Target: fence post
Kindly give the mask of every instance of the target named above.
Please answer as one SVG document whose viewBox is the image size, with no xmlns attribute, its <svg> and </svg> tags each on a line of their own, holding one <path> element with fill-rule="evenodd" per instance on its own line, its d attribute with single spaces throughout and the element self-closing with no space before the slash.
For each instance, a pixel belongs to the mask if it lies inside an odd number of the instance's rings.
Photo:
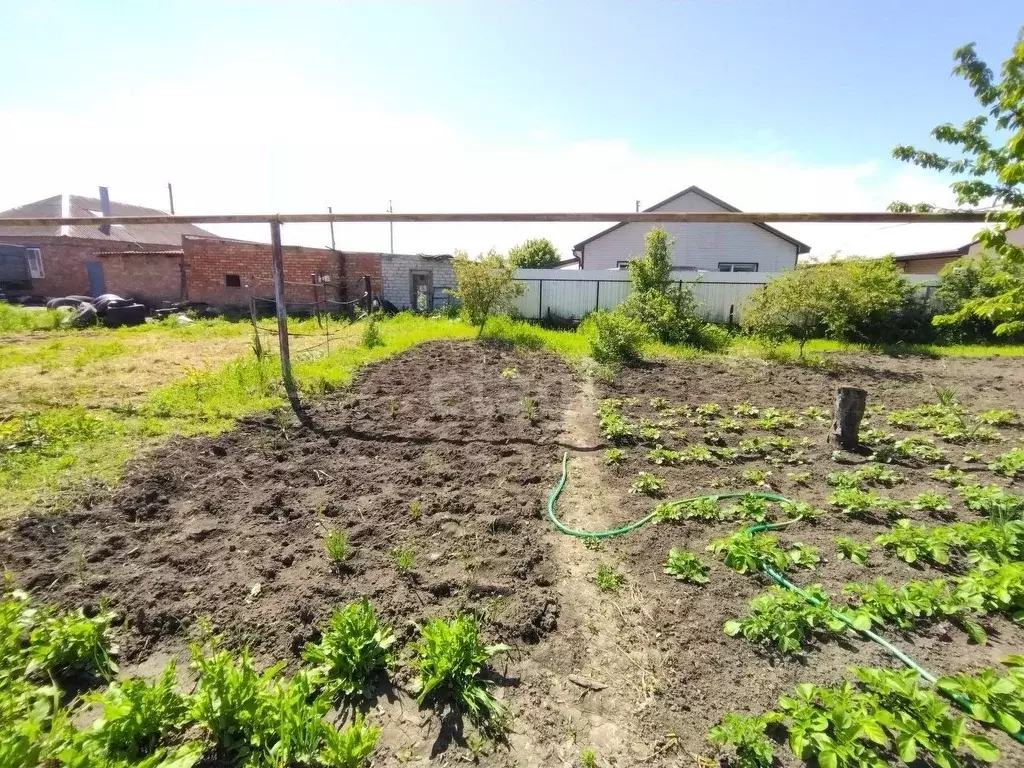
<svg viewBox="0 0 1024 768">
<path fill-rule="evenodd" d="M 364 275 L 364 294 L 366 301 L 366 309 L 368 313 L 372 311 L 372 284 L 370 275 Z"/>
<path fill-rule="evenodd" d="M 538 320 L 543 320 L 543 288 L 544 280 L 540 279 L 538 282 L 539 286 L 539 290 L 538 292 L 539 296 L 538 303 Z"/>
<path fill-rule="evenodd" d="M 600 292 L 602 281 L 598 280 L 596 284 L 595 312 L 600 310 Z"/>
<path fill-rule="evenodd" d="M 297 394 L 291 368 L 285 296 L 284 273 L 280 222 L 271 220 L 272 273 L 274 284 L 275 304 L 278 326 L 279 347 L 280 351 L 282 376 L 285 388 L 289 398 L 293 403 L 297 402 Z"/>
</svg>

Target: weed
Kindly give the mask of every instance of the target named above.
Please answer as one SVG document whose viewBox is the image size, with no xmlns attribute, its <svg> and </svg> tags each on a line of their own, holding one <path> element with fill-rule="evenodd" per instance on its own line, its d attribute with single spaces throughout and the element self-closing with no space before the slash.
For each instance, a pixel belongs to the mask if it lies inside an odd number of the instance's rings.
<svg viewBox="0 0 1024 768">
<path fill-rule="evenodd" d="M 417 521 L 420 519 L 422 512 L 422 503 L 419 498 L 415 498 L 410 503 L 410 516 L 413 521 Z"/>
<path fill-rule="evenodd" d="M 385 346 L 378 324 L 376 315 L 371 313 L 364 328 L 361 338 L 361 346 L 367 349 L 373 349 L 379 347 Z"/>
<path fill-rule="evenodd" d="M 604 451 L 604 455 L 605 463 L 609 465 L 618 465 L 623 463 L 628 455 L 624 449 L 612 447 Z"/>
<path fill-rule="evenodd" d="M 723 718 L 720 724 L 711 728 L 708 734 L 708 740 L 715 745 L 732 747 L 736 753 L 736 767 L 741 768 L 769 768 L 774 762 L 774 745 L 765 735 L 766 728 L 776 719 L 769 715 L 757 717 L 728 713 Z"/>
<path fill-rule="evenodd" d="M 514 367 L 510 367 L 503 370 L 501 374 L 501 377 L 506 380 L 516 379 L 519 375 L 517 369 Z"/>
<path fill-rule="evenodd" d="M 1017 415 L 1013 411 L 1007 410 L 994 410 L 983 411 L 976 416 L 977 420 L 984 424 L 996 426 L 1013 424 L 1017 419 Z"/>
<path fill-rule="evenodd" d="M 387 409 L 390 417 L 393 419 L 395 418 L 400 408 L 399 401 L 393 396 L 388 398 L 387 403 Z"/>
<path fill-rule="evenodd" d="M 476 621 L 472 616 L 462 615 L 448 621 L 436 619 L 421 627 L 421 638 L 414 646 L 414 664 L 419 674 L 418 680 L 419 692 L 417 701 L 421 706 L 432 696 L 445 695 L 468 714 L 471 720 L 479 727 L 491 731 L 501 724 L 505 716 L 505 707 L 489 692 L 487 683 L 481 676 L 488 662 L 493 658 L 510 650 L 507 645 L 484 645 L 480 638 Z"/>
<path fill-rule="evenodd" d="M 416 556 L 415 550 L 407 548 L 395 548 L 391 553 L 396 569 L 401 574 L 407 574 L 411 571 L 415 564 Z"/>
<path fill-rule="evenodd" d="M 812 546 L 801 543 L 795 543 L 792 548 L 788 551 L 788 555 L 793 564 L 813 570 L 816 564 L 821 562 L 820 552 L 817 547 Z"/>
<path fill-rule="evenodd" d="M 651 496 L 660 496 L 664 493 L 665 480 L 647 472 L 640 471 L 637 478 L 631 485 L 629 492 L 635 494 L 641 494 Z"/>
<path fill-rule="evenodd" d="M 364 599 L 334 612 L 318 644 L 308 643 L 303 651 L 303 659 L 312 666 L 313 680 L 322 686 L 332 699 L 364 693 L 379 675 L 392 661 L 391 648 L 395 642 L 395 635 L 389 626 L 380 623 L 371 604 Z"/>
<path fill-rule="evenodd" d="M 347 559 L 350 553 L 348 540 L 345 532 L 333 528 L 328 530 L 325 540 L 325 547 L 330 558 L 335 566 L 341 566 Z"/>
<path fill-rule="evenodd" d="M 540 419 L 537 403 L 535 399 L 531 397 L 524 397 L 522 400 L 522 405 L 525 419 L 532 425 L 536 425 Z"/>
<path fill-rule="evenodd" d="M 708 574 L 709 568 L 697 555 L 675 548 L 671 548 L 663 572 L 670 575 L 681 581 L 697 584 L 703 584 L 708 582 Z"/>
<path fill-rule="evenodd" d="M 726 538 L 716 539 L 708 545 L 707 550 L 717 555 L 724 555 L 724 563 L 740 573 L 745 573 L 759 570 L 763 564 L 781 571 L 786 569 L 789 562 L 788 556 L 778 545 L 777 538 L 771 535 L 751 533 L 745 530 L 741 530 Z"/>
<path fill-rule="evenodd" d="M 621 587 L 625 579 L 624 575 L 614 566 L 606 564 L 600 564 L 595 577 L 595 582 L 600 590 L 610 592 L 617 592 Z"/>
<path fill-rule="evenodd" d="M 845 537 L 836 537 L 834 540 L 838 557 L 848 559 L 852 562 L 861 565 L 866 564 L 870 547 L 866 544 L 859 543 L 852 539 Z"/>
<path fill-rule="evenodd" d="M 580 768 L 597 768 L 597 760 L 596 753 L 591 747 L 583 750 L 580 754 L 579 760 Z"/>
<path fill-rule="evenodd" d="M 649 404 L 652 409 L 659 411 L 667 410 L 669 406 L 667 399 L 663 397 L 653 397 L 649 399 Z"/>
<path fill-rule="evenodd" d="M 334 768 L 362 768 L 367 765 L 380 737 L 380 728 L 371 726 L 367 726 L 361 713 L 356 713 L 353 722 L 340 731 L 333 728 L 325 729 L 323 746 L 317 756 L 317 763 Z"/>
</svg>

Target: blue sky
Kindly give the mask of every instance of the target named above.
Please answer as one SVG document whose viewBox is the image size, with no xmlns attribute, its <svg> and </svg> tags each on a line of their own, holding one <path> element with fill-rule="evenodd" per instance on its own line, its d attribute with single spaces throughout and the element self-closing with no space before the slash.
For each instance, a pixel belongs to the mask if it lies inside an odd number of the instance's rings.
<svg viewBox="0 0 1024 768">
<path fill-rule="evenodd" d="M 889 151 L 898 142 L 925 142 L 932 125 L 965 119 L 977 111 L 968 87 L 950 76 L 952 50 L 971 40 L 994 68 L 1007 56 L 1024 16 L 1018 2 L 697 2 L 189 3 L 27 3 L 0 0 L 0 23 L 7 76 L 0 78 L 0 130 L 19 151 L 6 162 L 0 205 L 4 208 L 61 191 L 86 192 L 105 182 L 115 198 L 162 207 L 166 180 L 174 181 L 180 211 L 382 210 L 391 198 L 397 210 L 627 210 L 639 198 L 645 206 L 694 182 L 747 210 L 881 209 L 891 198 L 946 200 L 946 180 L 891 161 Z M 963 242 L 973 227 L 794 226 L 781 227 L 810 242 L 818 254 L 918 250 Z M 589 226 L 396 226 L 397 251 L 503 248 L 533 233 L 551 236 L 563 250 L 595 229 Z M 387 248 L 386 226 L 345 227 L 341 247 Z M 285 232 L 289 241 L 323 245 L 324 228 L 294 227 Z M 93 149 L 93 156 L 53 156 L 54 147 Z M 262 231 L 222 230 L 228 235 L 261 237 Z"/>
</svg>

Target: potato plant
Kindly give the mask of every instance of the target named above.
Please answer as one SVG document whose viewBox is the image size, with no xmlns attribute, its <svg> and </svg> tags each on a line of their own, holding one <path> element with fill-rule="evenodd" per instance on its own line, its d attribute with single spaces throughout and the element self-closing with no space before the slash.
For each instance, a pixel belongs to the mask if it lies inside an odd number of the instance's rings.
<svg viewBox="0 0 1024 768">
<path fill-rule="evenodd" d="M 866 564 L 868 556 L 869 549 L 868 545 L 854 541 L 855 540 L 845 537 L 836 537 L 834 541 L 839 559 L 848 559 L 852 562 L 861 565 Z"/>
<path fill-rule="evenodd" d="M 664 479 L 644 471 L 640 471 L 631 486 L 629 492 L 635 494 L 641 494 L 649 496 L 660 496 L 664 493 L 665 483 Z"/>
<path fill-rule="evenodd" d="M 779 547 L 777 537 L 770 535 L 750 532 L 742 529 L 729 537 L 714 540 L 708 545 L 707 550 L 722 557 L 726 565 L 741 573 L 745 573 L 759 570 L 763 564 L 781 571 L 785 570 L 790 561 L 786 552 Z"/>
<path fill-rule="evenodd" d="M 908 520 L 904 519 L 896 522 L 889 532 L 876 537 L 875 542 L 895 554 L 906 563 L 912 564 L 921 560 L 943 565 L 949 564 L 949 539 L 942 535 L 935 535 L 935 528 L 931 531 Z"/>
<path fill-rule="evenodd" d="M 751 600 L 747 615 L 741 619 L 727 621 L 724 626 L 725 633 L 731 636 L 742 635 L 747 641 L 771 645 L 783 654 L 797 654 L 817 639 L 841 635 L 846 632 L 847 626 L 831 605 L 829 597 L 820 586 L 814 585 L 804 590 L 805 594 L 814 600 L 814 604 L 806 600 L 804 596 L 777 586 L 770 587 L 768 591 Z M 848 618 L 864 628 L 869 626 L 870 622 L 851 614 Z"/>
<path fill-rule="evenodd" d="M 710 729 L 707 739 L 716 746 L 732 748 L 736 755 L 735 764 L 740 768 L 769 768 L 774 762 L 775 748 L 773 743 L 765 734 L 766 728 L 775 720 L 771 715 L 758 717 L 727 713 L 719 724 Z"/>
<path fill-rule="evenodd" d="M 695 584 L 703 584 L 708 582 L 708 575 L 709 567 L 695 554 L 676 548 L 671 548 L 664 569 L 665 573 L 673 576 L 678 580 Z"/>
</svg>

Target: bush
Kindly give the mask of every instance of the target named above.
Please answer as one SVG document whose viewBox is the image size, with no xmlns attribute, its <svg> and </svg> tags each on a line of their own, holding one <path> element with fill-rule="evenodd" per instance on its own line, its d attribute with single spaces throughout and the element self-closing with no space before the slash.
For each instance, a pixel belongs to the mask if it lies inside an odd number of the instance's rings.
<svg viewBox="0 0 1024 768">
<path fill-rule="evenodd" d="M 518 269 L 543 269 L 554 268 L 560 260 L 560 255 L 551 241 L 545 238 L 539 238 L 528 240 L 521 244 L 511 248 L 508 255 L 511 266 Z"/>
<path fill-rule="evenodd" d="M 490 315 L 512 308 L 512 300 L 523 293 L 525 286 L 514 278 L 513 270 L 507 260 L 492 249 L 477 260 L 470 260 L 465 252 L 457 251 L 452 264 L 458 287 L 449 293 L 458 300 L 463 317 L 473 325 L 478 326 L 481 336 L 487 319 Z"/>
<path fill-rule="evenodd" d="M 936 293 L 940 313 L 933 322 L 943 330 L 945 337 L 961 342 L 984 341 L 994 338 L 998 320 L 976 314 L 968 308 L 979 301 L 996 297 L 1005 291 L 1007 286 L 1024 281 L 1024 270 L 1001 264 L 998 258 L 983 252 L 975 256 L 961 258 L 946 265 L 939 273 L 940 283 Z"/>
<path fill-rule="evenodd" d="M 580 331 L 590 335 L 591 356 L 598 362 L 609 364 L 623 363 L 627 364 L 637 362 L 642 358 L 641 348 L 652 339 L 646 326 L 638 320 L 617 312 L 598 311 L 590 314 L 581 326 Z"/>
</svg>

